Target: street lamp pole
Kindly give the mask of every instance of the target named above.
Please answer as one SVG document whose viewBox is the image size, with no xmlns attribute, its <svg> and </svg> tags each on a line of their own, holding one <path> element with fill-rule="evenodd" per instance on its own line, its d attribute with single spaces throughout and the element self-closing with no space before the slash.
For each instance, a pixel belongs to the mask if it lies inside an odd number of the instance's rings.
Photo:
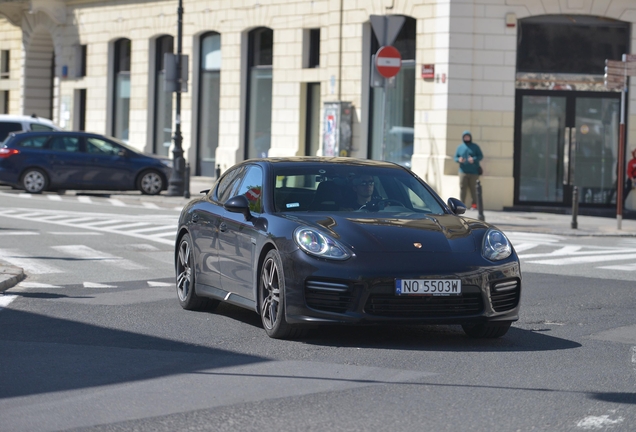
<svg viewBox="0 0 636 432">
<path fill-rule="evenodd" d="M 181 75 L 182 48 L 183 28 L 183 9 L 182 0 L 179 0 L 177 13 L 178 17 L 177 51 L 176 62 L 177 79 L 176 100 L 176 109 L 175 132 L 173 136 L 174 145 L 173 148 L 173 170 L 169 182 L 167 193 L 170 196 L 180 196 L 184 194 L 184 190 L 185 162 L 182 144 L 183 139 L 181 131 L 181 85 L 183 77 Z"/>
</svg>

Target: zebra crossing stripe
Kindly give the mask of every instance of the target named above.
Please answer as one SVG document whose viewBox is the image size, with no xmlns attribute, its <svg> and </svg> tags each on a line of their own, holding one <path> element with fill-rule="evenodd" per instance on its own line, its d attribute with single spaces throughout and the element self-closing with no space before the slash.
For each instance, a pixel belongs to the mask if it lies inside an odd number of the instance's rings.
<svg viewBox="0 0 636 432">
<path fill-rule="evenodd" d="M 522 252 L 527 250 L 532 249 L 538 246 L 538 244 L 536 243 L 520 243 L 522 244 L 514 245 L 513 245 L 515 250 L 517 253 Z"/>
<path fill-rule="evenodd" d="M 125 203 L 118 199 L 112 198 L 108 199 L 108 200 L 112 205 L 120 207 L 123 207 L 128 206 Z"/>
<path fill-rule="evenodd" d="M 579 256 L 566 258 L 532 261 L 528 261 L 528 263 L 549 265 L 562 265 L 585 264 L 601 262 L 625 260 L 636 259 L 636 254 L 615 253 L 615 254 L 588 256 Z"/>
<path fill-rule="evenodd" d="M 10 303 L 12 303 L 19 296 L 15 295 L 2 295 L 4 296 L 0 296 L 0 309 L 8 307 Z"/>
<path fill-rule="evenodd" d="M 77 200 L 82 203 L 91 203 L 93 202 L 91 198 L 87 196 L 77 196 Z"/>
<path fill-rule="evenodd" d="M 177 224 L 173 224 L 175 225 L 169 225 L 157 226 L 140 229 L 128 231 L 128 232 L 133 233 L 146 233 L 154 231 L 169 230 L 171 230 L 172 235 L 173 234 L 175 233 L 177 228 Z"/>
<path fill-rule="evenodd" d="M 43 262 L 42 258 L 36 258 L 13 249 L 0 249 L 0 255 L 3 261 L 5 261 L 15 266 L 23 268 L 26 273 L 31 274 L 40 274 L 63 273 L 63 270 L 49 264 Z"/>
<path fill-rule="evenodd" d="M 47 197 L 49 200 L 56 201 L 62 201 L 62 197 L 58 195 L 47 195 Z"/>
<path fill-rule="evenodd" d="M 10 231 L 6 232 L 2 232 L 2 235 L 5 236 L 11 236 L 30 235 L 40 235 L 40 233 L 39 232 L 31 231 Z"/>
<path fill-rule="evenodd" d="M 84 245 L 65 245 L 63 246 L 52 246 L 52 248 L 69 255 L 85 260 L 96 260 L 115 265 L 120 269 L 135 270 L 145 269 L 147 268 L 136 263 L 117 256 L 112 255 L 108 253 L 96 250 Z"/>
<path fill-rule="evenodd" d="M 135 222 L 137 223 L 132 223 L 121 225 L 116 225 L 111 227 L 111 228 L 116 229 L 123 229 L 149 225 L 149 223 L 147 222 Z"/>
<path fill-rule="evenodd" d="M 538 257 L 546 257 L 557 256 L 572 255 L 579 251 L 583 246 L 566 246 L 561 248 L 550 253 L 533 254 L 523 255 L 519 255 L 519 258 L 526 259 Z M 607 253 L 607 250 L 603 251 L 598 251 L 582 252 L 585 253 Z"/>
<path fill-rule="evenodd" d="M 84 288 L 117 288 L 117 286 L 111 285 L 102 284 L 89 282 L 84 282 L 83 284 Z"/>
<path fill-rule="evenodd" d="M 636 271 L 636 263 L 630 263 L 632 264 L 619 265 L 605 266 L 599 267 L 597 268 L 609 270 L 628 271 Z"/>
<path fill-rule="evenodd" d="M 147 284 L 151 287 L 161 287 L 172 286 L 176 285 L 174 283 L 170 283 L 155 281 L 147 281 Z"/>
<path fill-rule="evenodd" d="M 19 192 L 18 197 L 23 198 L 29 199 L 32 198 L 32 194 L 26 193 L 20 193 Z"/>
<path fill-rule="evenodd" d="M 142 205 L 147 208 L 155 209 L 159 209 L 160 207 L 154 203 L 148 202 L 143 202 Z"/>
</svg>

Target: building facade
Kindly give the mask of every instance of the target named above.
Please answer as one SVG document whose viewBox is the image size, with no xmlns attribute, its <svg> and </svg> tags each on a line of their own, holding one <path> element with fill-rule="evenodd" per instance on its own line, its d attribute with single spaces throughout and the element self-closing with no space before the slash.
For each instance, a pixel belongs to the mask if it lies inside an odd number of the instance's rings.
<svg viewBox="0 0 636 432">
<path fill-rule="evenodd" d="M 183 53 L 188 56 L 188 91 L 183 93 L 180 121 L 186 158 L 194 174 L 209 176 L 249 157 L 333 154 L 328 140 L 335 126 L 349 132 L 336 153 L 354 157 L 389 160 L 406 165 L 435 188 L 443 198 L 459 195 L 458 167 L 453 158 L 464 130 L 470 130 L 484 154 L 482 183 L 485 209 L 499 209 L 509 206 L 571 206 L 572 186 L 579 186 L 581 206 L 615 206 L 621 91 L 604 87 L 604 59 L 619 60 L 635 47 L 636 2 L 630 0 L 223 0 L 183 0 Z M 50 117 L 64 128 L 86 130 L 114 136 L 145 152 L 170 155 L 175 124 L 175 95 L 166 91 L 166 54 L 177 50 L 177 0 L 7 0 L 0 2 L 0 112 Z M 372 64 L 385 36 L 373 21 L 385 17 L 402 60 L 399 73 L 385 83 Z M 636 98 L 632 84 L 626 104 L 628 138 L 636 135 Z M 351 122 L 336 124 L 326 107 L 346 101 L 340 113 Z M 627 139 L 627 152 L 636 146 Z"/>
</svg>

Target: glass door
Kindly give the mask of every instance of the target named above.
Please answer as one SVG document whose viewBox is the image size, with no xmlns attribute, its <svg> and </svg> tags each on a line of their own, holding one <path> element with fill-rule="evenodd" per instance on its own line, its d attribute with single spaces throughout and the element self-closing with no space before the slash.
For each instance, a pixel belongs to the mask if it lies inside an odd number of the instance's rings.
<svg viewBox="0 0 636 432">
<path fill-rule="evenodd" d="M 579 202 L 583 205 L 611 206 L 615 202 L 617 154 L 620 106 L 620 98 L 618 94 L 580 92 L 532 91 L 519 90 L 517 98 L 515 133 L 515 205 L 540 205 L 571 206 L 573 186 L 577 186 L 579 191 Z"/>
</svg>

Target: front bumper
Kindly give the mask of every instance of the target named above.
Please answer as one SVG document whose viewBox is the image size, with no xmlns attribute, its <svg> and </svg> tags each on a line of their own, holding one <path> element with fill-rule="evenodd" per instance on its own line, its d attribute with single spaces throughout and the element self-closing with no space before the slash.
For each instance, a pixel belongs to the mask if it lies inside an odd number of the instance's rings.
<svg viewBox="0 0 636 432">
<path fill-rule="evenodd" d="M 521 293 L 521 274 L 517 257 L 513 256 L 499 263 L 492 263 L 480 256 L 478 252 L 469 254 L 396 254 L 362 253 L 344 262 L 318 260 L 299 250 L 292 253 L 281 255 L 285 272 L 285 294 L 286 318 L 288 323 L 380 323 L 384 322 L 434 324 L 460 324 L 490 321 L 518 321 Z M 395 294 L 395 282 L 396 278 L 407 279 L 462 279 L 462 294 L 458 296 L 399 296 Z"/>
</svg>

